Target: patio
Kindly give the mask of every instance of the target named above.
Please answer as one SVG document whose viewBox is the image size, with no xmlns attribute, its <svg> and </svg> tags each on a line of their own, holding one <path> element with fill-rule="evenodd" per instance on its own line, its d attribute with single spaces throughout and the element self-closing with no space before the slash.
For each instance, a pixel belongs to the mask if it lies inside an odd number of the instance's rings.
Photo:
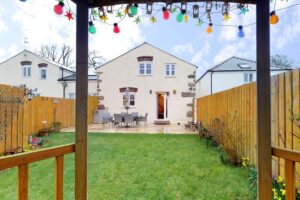
<svg viewBox="0 0 300 200">
<path fill-rule="evenodd" d="M 92 124 L 88 126 L 88 132 L 93 133 L 97 133 L 95 132 L 102 133 L 137 133 L 158 134 L 197 134 L 197 132 L 190 130 L 186 129 L 184 125 L 183 124 L 177 125 L 179 124 L 160 125 L 156 125 L 151 123 L 145 126 L 144 125 L 138 126 L 132 126 L 127 128 L 125 127 L 112 126 L 111 124 L 103 124 L 105 125 L 99 124 Z M 62 132 L 75 132 L 75 128 L 73 127 L 71 128 L 67 128 L 62 130 Z"/>
</svg>

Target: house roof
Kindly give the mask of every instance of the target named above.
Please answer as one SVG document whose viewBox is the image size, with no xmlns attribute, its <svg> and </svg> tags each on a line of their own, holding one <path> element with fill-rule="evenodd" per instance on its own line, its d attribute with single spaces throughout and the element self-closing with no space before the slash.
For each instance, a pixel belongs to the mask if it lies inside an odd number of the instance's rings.
<svg viewBox="0 0 300 200">
<path fill-rule="evenodd" d="M 58 81 L 75 81 L 76 79 L 76 74 L 71 74 L 73 75 L 66 76 L 62 78 L 58 79 Z M 97 79 L 97 75 L 91 74 L 93 75 L 89 74 L 88 76 L 88 80 L 91 81 L 96 81 Z"/>
<path fill-rule="evenodd" d="M 227 59 L 213 67 L 207 70 L 196 82 L 198 82 L 206 73 L 211 72 L 230 72 L 249 71 L 256 71 L 256 61 L 251 60 L 237 57 L 234 56 Z M 292 70 L 292 68 L 280 68 L 273 66 L 272 65 L 270 71 L 281 71 Z"/>
<path fill-rule="evenodd" d="M 147 45 L 160 51 L 171 56 L 184 62 L 195 67 L 195 68 L 199 68 L 197 66 L 182 59 L 165 51 L 148 43 L 146 42 L 145 42 L 141 44 L 128 51 L 113 59 L 96 68 L 96 69 L 101 68 L 105 66 L 113 61 L 114 61 L 120 58 L 121 57 L 122 57 L 131 52 L 134 50 L 138 49 L 139 48 L 144 45 Z"/>
<path fill-rule="evenodd" d="M 66 70 L 72 72 L 76 72 L 70 68 L 50 60 L 42 57 L 28 50 L 24 50 L 19 53 L 15 55 L 0 63 L 0 65 L 1 65 L 10 60 L 14 58 L 23 53 L 28 53 L 33 55 L 34 56 L 39 57 L 37 58 L 41 59 L 46 62 L 56 66 L 64 70 Z"/>
</svg>

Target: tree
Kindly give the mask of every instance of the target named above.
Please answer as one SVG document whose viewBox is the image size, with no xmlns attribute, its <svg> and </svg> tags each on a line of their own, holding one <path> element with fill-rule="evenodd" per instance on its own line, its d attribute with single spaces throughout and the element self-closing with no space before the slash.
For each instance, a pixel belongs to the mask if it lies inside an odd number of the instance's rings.
<svg viewBox="0 0 300 200">
<path fill-rule="evenodd" d="M 96 68 L 100 66 L 101 66 L 104 61 L 103 57 L 99 55 L 99 52 L 97 51 L 90 51 L 88 56 L 89 68 Z"/>
<path fill-rule="evenodd" d="M 288 56 L 282 55 L 274 55 L 276 56 L 271 56 L 271 66 L 278 68 L 293 68 L 294 66 L 294 62 L 288 58 L 286 57 Z"/>
<path fill-rule="evenodd" d="M 74 61 L 72 53 L 73 53 L 73 50 L 69 45 L 63 44 L 60 49 L 56 44 L 50 45 L 43 44 L 38 51 L 36 49 L 36 54 L 37 54 L 43 58 L 45 58 L 60 64 L 68 67 L 73 64 L 74 64 Z M 91 68 L 95 68 L 100 66 L 104 61 L 103 57 L 99 55 L 99 51 L 90 51 L 88 55 L 88 59 L 89 67 Z"/>
<path fill-rule="evenodd" d="M 36 51 L 37 54 L 42 57 L 53 61 L 57 63 L 61 64 L 65 66 L 69 66 L 73 64 L 74 62 L 74 60 L 72 58 L 72 54 L 73 50 L 72 49 L 69 45 L 63 44 L 59 50 L 58 46 L 55 44 L 51 45 L 47 45 L 43 44 L 40 48 L 39 51 Z"/>
</svg>

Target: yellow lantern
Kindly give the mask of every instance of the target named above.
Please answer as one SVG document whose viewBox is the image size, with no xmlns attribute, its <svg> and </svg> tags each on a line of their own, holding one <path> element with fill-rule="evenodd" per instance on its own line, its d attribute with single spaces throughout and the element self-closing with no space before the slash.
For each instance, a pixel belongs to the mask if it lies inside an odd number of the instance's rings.
<svg viewBox="0 0 300 200">
<path fill-rule="evenodd" d="M 207 33 L 209 34 L 213 32 L 213 27 L 212 29 L 213 24 L 211 23 L 209 23 L 209 25 L 206 30 Z"/>
</svg>

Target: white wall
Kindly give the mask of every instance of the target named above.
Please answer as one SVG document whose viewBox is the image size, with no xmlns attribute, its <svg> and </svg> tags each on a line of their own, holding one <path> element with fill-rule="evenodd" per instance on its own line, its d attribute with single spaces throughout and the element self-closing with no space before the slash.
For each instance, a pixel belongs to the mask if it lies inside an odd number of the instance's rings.
<svg viewBox="0 0 300 200">
<path fill-rule="evenodd" d="M 70 94 L 74 94 L 75 96 L 76 92 L 76 82 L 74 81 L 68 81 L 67 84 L 67 86 L 65 90 L 65 98 L 69 98 L 70 96 Z M 89 80 L 88 85 L 88 93 L 89 95 L 93 94 L 97 94 L 97 81 L 95 80 Z"/>
<path fill-rule="evenodd" d="M 119 92 L 119 88 L 124 87 L 134 87 L 138 88 L 138 92 L 136 94 L 136 103 L 135 107 L 130 108 L 129 112 L 139 112 L 139 114 L 149 113 L 148 120 L 150 122 L 156 121 L 157 116 L 157 101 L 156 92 L 169 92 L 168 103 L 169 120 L 173 123 L 183 123 L 189 120 L 186 115 L 191 108 L 186 106 L 188 103 L 192 103 L 192 98 L 183 98 L 180 93 L 189 91 L 188 83 L 194 80 L 187 77 L 197 69 L 194 66 L 152 47 L 147 44 L 144 44 L 139 47 L 116 59 L 99 68 L 97 72 L 101 72 L 100 77 L 102 81 L 100 84 L 100 96 L 104 96 L 104 100 L 100 104 L 104 104 L 110 113 L 115 113 L 126 112 L 122 105 L 122 93 Z M 139 65 L 137 59 L 140 56 L 153 56 L 152 69 L 152 76 L 138 76 Z M 165 63 L 176 63 L 176 76 L 171 78 L 165 77 Z M 176 90 L 176 94 L 173 94 L 173 90 Z M 152 94 L 150 94 L 150 90 L 152 90 Z"/>
<path fill-rule="evenodd" d="M 37 92 L 42 96 L 57 97 L 63 97 L 63 88 L 61 84 L 57 81 L 61 76 L 61 68 L 55 65 L 40 58 L 29 52 L 25 51 L 6 61 L 0 64 L 0 83 L 3 84 L 15 86 L 19 86 L 22 84 L 26 84 L 26 88 L 27 87 L 31 89 L 37 88 Z M 32 61 L 31 68 L 31 77 L 23 77 L 23 68 L 21 64 L 22 61 Z M 44 80 L 40 78 L 40 69 L 37 65 L 41 63 L 48 63 L 47 70 L 47 78 Z"/>
<path fill-rule="evenodd" d="M 196 84 L 196 94 L 198 98 L 201 97 L 206 96 L 211 94 L 211 76 L 212 78 L 212 93 L 216 93 L 219 92 L 236 87 L 247 83 L 245 82 L 244 81 L 244 74 L 247 73 L 252 73 L 253 75 L 253 81 L 256 81 L 256 72 L 254 71 L 245 71 L 241 72 L 207 72 Z M 286 72 L 284 71 L 271 71 L 271 76 L 275 75 Z"/>
<path fill-rule="evenodd" d="M 211 72 L 207 72 L 196 84 L 196 95 L 198 98 L 201 97 L 206 96 L 211 94 Z"/>
</svg>

